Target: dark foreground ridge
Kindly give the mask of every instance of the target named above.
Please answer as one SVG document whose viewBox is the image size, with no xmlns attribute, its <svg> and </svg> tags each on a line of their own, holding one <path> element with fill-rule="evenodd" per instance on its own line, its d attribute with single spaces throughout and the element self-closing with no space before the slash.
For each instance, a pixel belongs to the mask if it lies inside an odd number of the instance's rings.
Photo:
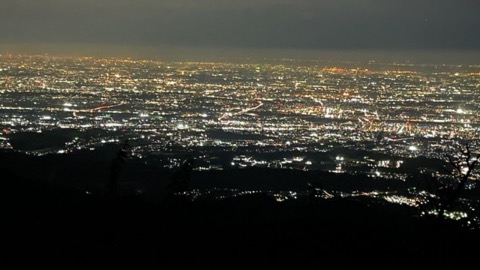
<svg viewBox="0 0 480 270">
<path fill-rule="evenodd" d="M 3 218 L 1 261 L 2 269 L 29 269 L 42 267 L 72 269 L 88 269 L 100 267 L 108 269 L 162 269 L 205 266 L 211 269 L 239 268 L 260 266 L 271 267 L 320 268 L 326 266 L 357 266 L 361 265 L 380 266 L 458 266 L 475 260 L 477 251 L 473 248 L 480 238 L 478 232 L 465 229 L 456 225 L 417 218 L 411 208 L 390 204 L 381 204 L 365 199 L 337 199 L 312 202 L 305 199 L 279 203 L 262 193 L 221 200 L 206 199 L 189 202 L 174 199 L 155 203 L 141 195 L 110 196 L 103 194 L 90 194 L 74 189 L 32 180 L 17 179 L 2 182 Z"/>
</svg>

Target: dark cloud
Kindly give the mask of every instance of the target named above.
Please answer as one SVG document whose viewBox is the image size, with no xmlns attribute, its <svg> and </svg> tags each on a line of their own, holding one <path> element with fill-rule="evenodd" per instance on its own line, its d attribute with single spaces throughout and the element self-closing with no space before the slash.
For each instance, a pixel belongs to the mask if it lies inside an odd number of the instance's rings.
<svg viewBox="0 0 480 270">
<path fill-rule="evenodd" d="M 136 0 L 2 0 L 0 12 L 0 42 L 5 43 L 27 42 L 32 43 L 78 43 L 123 44 L 157 46 L 186 46 L 297 49 L 459 49 L 480 50 L 480 17 L 477 13 L 480 9 L 480 0 L 336 0 L 164 0 L 160 1 Z"/>
</svg>

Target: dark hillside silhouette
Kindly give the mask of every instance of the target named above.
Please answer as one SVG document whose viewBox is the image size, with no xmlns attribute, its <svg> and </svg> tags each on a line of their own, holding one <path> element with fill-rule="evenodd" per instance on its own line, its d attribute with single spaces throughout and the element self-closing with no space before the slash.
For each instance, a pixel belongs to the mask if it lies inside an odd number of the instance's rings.
<svg viewBox="0 0 480 270">
<path fill-rule="evenodd" d="M 480 241 L 479 233 L 451 224 L 443 224 L 443 229 L 452 232 L 439 238 L 434 233 L 428 221 L 416 218 L 410 209 L 402 206 L 378 204 L 372 201 L 346 199 L 320 200 L 307 208 L 308 202 L 303 200 L 278 204 L 270 197 L 259 194 L 217 201 L 213 200 L 202 200 L 180 205 L 151 203 L 139 197 L 126 196 L 107 199 L 44 185 L 32 185 L 26 179 L 8 186 L 9 190 L 23 190 L 7 195 L 4 191 L 2 198 L 10 202 L 10 209 L 5 215 L 2 242 L 2 269 L 21 269 L 44 266 L 80 269 L 99 267 L 123 269 L 154 269 L 176 267 L 207 267 L 214 269 L 227 266 L 231 268 L 248 266 L 316 268 L 329 265 L 355 266 L 376 264 L 380 265 L 421 266 L 432 266 L 457 267 L 476 258 L 476 249 L 457 249 L 459 245 L 469 245 Z"/>
<path fill-rule="evenodd" d="M 170 171 L 132 159 L 125 162 L 125 144 L 118 151 L 118 146 L 111 146 L 104 155 L 94 151 L 79 155 L 89 160 L 67 158 L 63 170 L 76 170 L 71 174 L 65 174 L 59 165 L 53 178 L 48 178 L 50 170 L 40 165 L 50 163 L 58 156 L 27 157 L 16 153 L 0 154 L 4 163 L 0 165 L 4 175 L 0 197 L 6 208 L 2 236 L 0 268 L 5 269 L 30 269 L 34 267 L 81 269 L 102 267 L 109 269 L 163 269 L 187 267 L 206 267 L 210 269 L 261 266 L 265 267 L 322 268 L 326 265 L 345 266 L 377 265 L 461 267 L 463 263 L 474 262 L 476 249 L 459 249 L 458 246 L 475 245 L 480 239 L 478 231 L 466 228 L 455 222 L 434 223 L 417 215 L 416 209 L 369 197 L 330 198 L 325 192 L 332 190 L 355 191 L 389 190 L 391 183 L 397 184 L 399 189 L 407 189 L 407 183 L 372 180 L 363 176 L 289 170 L 255 169 L 235 169 L 220 171 L 195 171 L 193 159 L 188 159 L 176 169 Z M 175 195 L 198 189 L 207 190 L 214 187 L 233 188 L 243 190 L 259 190 L 258 193 L 221 199 L 204 198 L 183 203 L 188 198 Z M 112 156 L 118 157 L 121 173 L 117 174 L 116 184 L 130 181 L 132 192 L 117 192 L 115 196 L 102 196 L 106 179 L 111 179 L 109 161 Z M 306 191 L 305 196 L 280 203 L 262 190 L 285 191 Z M 156 196 L 168 188 L 170 195 L 174 195 L 177 203 L 167 200 L 155 200 Z M 15 164 L 21 161 L 23 166 L 37 165 L 36 171 L 18 171 Z M 99 181 L 98 189 L 85 189 L 94 187 L 88 181 Z M 98 174 L 98 179 L 92 180 L 84 177 Z M 42 172 L 32 179 L 35 172 Z M 99 171 L 89 172 L 86 168 Z"/>
</svg>

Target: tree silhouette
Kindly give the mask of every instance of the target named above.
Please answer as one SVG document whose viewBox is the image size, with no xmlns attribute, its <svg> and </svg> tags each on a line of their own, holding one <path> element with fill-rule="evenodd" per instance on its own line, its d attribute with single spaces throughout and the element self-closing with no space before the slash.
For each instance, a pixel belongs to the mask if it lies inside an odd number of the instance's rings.
<svg viewBox="0 0 480 270">
<path fill-rule="evenodd" d="M 317 204 L 322 193 L 322 188 L 321 184 L 308 182 L 307 184 L 308 188 L 307 189 L 308 199 L 309 205 L 313 205 Z"/>
<path fill-rule="evenodd" d="M 432 186 L 430 183 L 428 189 L 433 190 L 434 195 L 428 197 L 427 207 L 432 207 L 439 212 L 437 212 L 437 218 L 444 219 L 446 211 L 451 211 L 458 203 L 465 189 L 468 182 L 472 177 L 472 175 L 476 169 L 480 158 L 480 154 L 473 150 L 468 143 L 464 145 L 457 145 L 456 150 L 452 151 L 453 153 L 446 156 L 451 169 L 447 171 L 451 173 L 451 177 L 434 177 L 435 181 Z"/>
<path fill-rule="evenodd" d="M 122 164 L 125 163 L 125 159 L 128 157 L 127 152 L 130 147 L 130 145 L 128 139 L 121 145 L 121 146 L 116 155 L 112 160 L 110 168 L 110 174 L 109 181 L 107 184 L 107 188 L 110 194 L 112 194 L 117 190 L 118 186 L 117 182 L 119 174 L 122 168 Z"/>
<path fill-rule="evenodd" d="M 190 190 L 191 180 L 192 170 L 193 172 L 194 158 L 188 158 L 183 161 L 182 165 L 173 172 L 170 178 L 170 182 L 167 188 L 169 197 L 171 198 L 175 198 L 187 199 L 188 195 L 186 192 Z"/>
<path fill-rule="evenodd" d="M 468 143 L 464 146 L 458 146 L 458 151 L 453 155 L 448 155 L 447 157 L 450 165 L 453 167 L 454 181 L 448 181 L 438 190 L 438 194 L 440 201 L 440 206 L 438 216 L 442 219 L 446 210 L 450 210 L 457 203 L 465 189 L 467 183 L 478 164 L 478 161 L 480 157 L 480 153 L 474 153 Z"/>
</svg>

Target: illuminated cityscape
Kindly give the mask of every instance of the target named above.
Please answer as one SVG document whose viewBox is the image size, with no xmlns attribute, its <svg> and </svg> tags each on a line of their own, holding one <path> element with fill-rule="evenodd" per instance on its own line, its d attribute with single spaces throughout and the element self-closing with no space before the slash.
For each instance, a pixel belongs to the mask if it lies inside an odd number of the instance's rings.
<svg viewBox="0 0 480 270">
<path fill-rule="evenodd" d="M 0 243 L 0 269 L 234 269 L 413 268 L 466 268 L 477 263 L 480 234 L 480 46 L 480 1 L 254 0 L 105 0 L 85 1 L 63 0 L 5 0 L 0 6 L 0 163 L 3 234 Z"/>
<path fill-rule="evenodd" d="M 128 139 L 134 144 L 133 154 L 137 157 L 161 157 L 164 152 L 186 153 L 194 152 L 213 157 L 220 152 L 231 152 L 239 154 L 225 163 L 237 166 L 293 167 L 299 169 L 325 169 L 340 172 L 364 165 L 374 168 L 402 168 L 403 158 L 423 156 L 431 158 L 440 158 L 450 144 L 478 138 L 480 94 L 476 91 L 480 82 L 480 66 L 416 66 L 412 64 L 381 64 L 371 63 L 366 67 L 334 67 L 318 65 L 298 65 L 294 63 L 260 64 L 137 61 L 128 59 L 67 58 L 44 56 L 2 55 L 1 59 L 0 78 L 2 100 L 0 105 L 3 148 L 38 155 L 49 153 L 66 153 L 81 149 L 93 149 L 105 143 Z M 58 129 L 79 131 L 79 136 L 74 137 L 63 146 L 26 150 L 9 143 L 9 138 L 24 132 L 41 133 Z M 357 159 L 340 156 L 334 156 L 329 165 L 315 159 L 309 154 L 330 152 L 333 148 L 344 148 L 350 151 L 365 151 L 390 157 L 390 159 L 377 159 L 367 156 Z M 273 153 L 288 155 L 278 160 L 267 159 Z M 220 168 L 213 160 L 210 169 Z"/>
<path fill-rule="evenodd" d="M 273 64 L 190 62 L 166 62 L 110 58 L 1 55 L 0 75 L 1 150 L 37 156 L 95 150 L 103 146 L 128 140 L 132 146 L 128 158 L 159 164 L 166 168 L 176 168 L 185 156 L 197 159 L 195 170 L 203 171 L 253 167 L 325 172 L 364 176 L 368 178 L 401 181 L 425 175 L 451 178 L 451 172 L 440 168 L 455 144 L 475 143 L 478 138 L 479 118 L 480 66 L 421 65 L 371 62 L 362 67 L 347 62 L 341 67 L 314 62 L 304 64 L 286 59 Z M 388 202 L 417 206 L 420 195 L 411 189 L 401 194 L 397 191 L 381 191 L 363 195 L 383 198 Z M 261 192 L 229 189 L 220 192 L 214 190 L 192 190 L 192 197 L 211 196 L 219 198 Z M 268 191 L 278 202 L 307 195 L 309 191 L 281 191 Z M 417 164 L 419 158 L 438 161 L 435 166 Z M 332 191 L 326 198 L 358 195 Z M 479 178 L 475 171 L 471 179 Z"/>
</svg>

